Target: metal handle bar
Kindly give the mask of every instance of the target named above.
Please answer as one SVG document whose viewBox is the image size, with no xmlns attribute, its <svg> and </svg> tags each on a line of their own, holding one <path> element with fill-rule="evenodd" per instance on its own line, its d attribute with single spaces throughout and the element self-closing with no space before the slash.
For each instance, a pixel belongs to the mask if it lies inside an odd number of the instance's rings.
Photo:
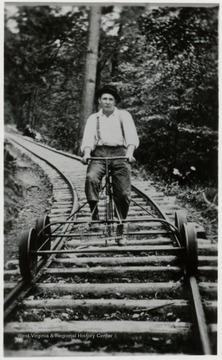
<svg viewBox="0 0 222 360">
<path fill-rule="evenodd" d="M 108 161 L 106 160 L 126 160 L 127 162 L 128 158 L 125 156 L 118 156 L 114 157 L 89 157 L 86 159 L 87 161 L 89 160 L 93 160 L 97 161 L 102 160 Z"/>
</svg>

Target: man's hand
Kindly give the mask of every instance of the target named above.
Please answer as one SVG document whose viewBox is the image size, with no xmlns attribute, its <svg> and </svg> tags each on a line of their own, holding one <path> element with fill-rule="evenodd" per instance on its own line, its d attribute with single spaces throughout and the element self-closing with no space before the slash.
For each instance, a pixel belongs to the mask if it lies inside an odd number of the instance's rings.
<svg viewBox="0 0 222 360">
<path fill-rule="evenodd" d="M 88 157 L 83 156 L 81 160 L 82 164 L 87 165 L 88 163 L 87 157 L 88 159 Z"/>
<path fill-rule="evenodd" d="M 126 155 L 127 159 L 130 164 L 134 163 L 136 160 L 133 156 L 130 157 Z"/>
<path fill-rule="evenodd" d="M 91 152 L 91 148 L 87 147 L 84 149 L 84 153 L 81 161 L 84 165 L 87 165 L 89 162 L 88 158 L 90 157 Z"/>
<path fill-rule="evenodd" d="M 131 164 L 136 161 L 133 155 L 135 148 L 135 146 L 133 145 L 129 145 L 127 149 L 126 155 L 126 159 L 127 158 L 129 163 Z"/>
</svg>

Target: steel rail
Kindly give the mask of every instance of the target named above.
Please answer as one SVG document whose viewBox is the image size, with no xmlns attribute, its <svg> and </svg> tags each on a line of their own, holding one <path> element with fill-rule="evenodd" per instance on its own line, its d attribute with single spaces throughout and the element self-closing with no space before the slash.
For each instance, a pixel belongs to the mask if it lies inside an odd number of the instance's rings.
<svg viewBox="0 0 222 360">
<path fill-rule="evenodd" d="M 189 276 L 187 280 L 188 282 L 189 289 L 192 295 L 191 298 L 192 307 L 195 320 L 196 329 L 200 339 L 202 350 L 204 355 L 212 355 L 212 353 L 209 336 L 207 326 L 205 314 L 204 312 L 200 294 L 196 278 L 193 276 Z"/>
<path fill-rule="evenodd" d="M 163 220 L 161 221 L 166 222 L 166 224 L 170 224 L 170 221 L 165 213 L 163 212 L 158 204 L 146 194 L 135 186 L 135 185 L 132 184 L 132 188 L 136 193 L 142 197 L 147 200 L 148 203 L 152 204 L 152 205 Z M 178 231 L 176 231 L 176 233 L 172 233 L 171 235 L 171 239 L 176 241 L 177 245 L 180 246 L 180 243 L 178 237 Z M 173 224 L 171 224 L 171 229 L 172 227 L 175 231 L 175 228 Z M 174 235 L 176 234 L 176 236 Z"/>
<path fill-rule="evenodd" d="M 202 302 L 201 301 L 201 297 L 199 291 L 198 285 L 195 277 L 193 276 L 189 276 L 188 281 L 190 289 L 189 294 L 190 292 L 190 299 L 193 306 L 193 312 L 195 320 L 195 326 L 197 329 L 199 336 L 202 350 L 204 355 L 211 355 L 212 353 L 211 349 L 209 336 Z M 167 216 L 163 213 L 159 206 L 155 203 L 153 199 L 151 199 L 139 189 L 132 185 L 133 190 L 142 196 L 147 199 L 147 201 L 151 202 L 156 209 L 159 214 L 163 216 L 163 218 L 167 220 Z M 179 243 L 178 239 L 172 232 L 172 234 L 178 243 Z"/>
<path fill-rule="evenodd" d="M 198 333 L 203 354 L 206 355 L 211 355 L 212 353 L 211 349 L 209 336 L 206 321 L 203 305 L 201 301 L 201 297 L 196 279 L 193 275 L 188 277 L 190 299 L 192 306 L 195 325 Z M 147 201 L 151 202 L 156 209 L 163 218 L 167 220 L 167 217 L 156 203 L 140 190 L 133 185 L 132 186 L 133 190 L 142 196 L 147 199 Z M 178 239 L 173 232 L 172 234 L 178 243 Z"/>
<path fill-rule="evenodd" d="M 7 133 L 11 138 L 16 137 L 21 138 L 30 143 L 46 149 L 51 151 L 65 156 L 65 157 L 69 157 L 79 161 L 81 161 L 81 157 L 80 156 L 68 153 L 61 150 L 58 150 L 47 145 L 34 141 L 33 141 L 26 137 L 15 134 Z"/>
<path fill-rule="evenodd" d="M 38 280 L 41 275 L 41 270 L 44 268 L 49 266 L 52 261 L 54 257 L 53 252 L 49 259 L 40 259 L 37 266 L 37 273 L 35 279 L 28 285 L 22 278 L 18 283 L 12 291 L 7 294 L 4 300 L 4 319 L 6 319 L 9 315 L 16 305 L 18 301 L 25 297 L 27 293 L 31 290 L 36 280 Z M 23 145 L 18 142 L 10 137 L 11 141 L 13 141 L 40 159 L 44 161 L 55 170 L 58 172 L 63 179 L 68 185 L 70 189 L 72 196 L 72 206 L 71 213 L 75 212 L 77 208 L 78 199 L 76 191 L 73 186 L 69 179 L 54 165 L 44 158 L 39 155 L 36 155 L 35 152 L 30 150 Z M 52 250 L 59 249 L 63 246 L 65 240 L 64 237 L 59 237 L 53 244 Z M 68 230 L 70 224 L 65 224 L 64 228 L 64 232 Z"/>
<path fill-rule="evenodd" d="M 210 343 L 203 306 L 196 279 L 194 276 L 189 276 L 187 279 L 189 284 L 190 292 L 191 303 L 193 304 L 193 311 L 195 318 L 195 326 L 198 330 L 201 345 L 202 349 L 204 355 L 212 354 L 211 349 Z M 163 222 L 170 223 L 166 215 L 160 208 L 153 199 L 152 199 L 146 194 L 136 187 L 137 186 L 132 185 L 132 189 L 139 195 L 146 199 L 156 210 L 159 214 Z M 45 145 L 41 144 L 35 142 L 35 146 L 36 145 L 47 148 L 47 149 L 65 156 L 72 158 L 81 162 L 81 158 L 78 156 L 63 152 L 64 151 L 57 150 Z M 23 281 L 17 285 L 19 291 L 22 291 L 24 285 Z M 171 232 L 171 234 L 178 244 L 180 248 L 180 245 L 177 236 Z M 14 288 L 11 293 L 13 294 L 14 299 L 16 291 Z M 58 253 L 57 250 L 52 249 L 52 254 L 54 251 L 54 254 Z M 78 249 L 74 252 L 80 252 L 84 249 Z M 37 277 L 39 277 L 42 275 L 38 272 Z M 89 253 L 90 252 L 95 250 L 89 249 Z M 26 140 L 32 143 L 34 142 L 26 139 Z M 19 146 L 26 147 L 20 144 L 19 143 Z M 43 161 L 48 161 L 42 158 Z M 32 153 L 34 152 L 27 149 Z M 45 260 L 43 264 L 44 267 Z M 29 289 L 33 286 L 31 285 Z M 175 228 L 174 226 L 171 227 Z M 44 251 L 41 252 L 44 253 Z"/>
</svg>

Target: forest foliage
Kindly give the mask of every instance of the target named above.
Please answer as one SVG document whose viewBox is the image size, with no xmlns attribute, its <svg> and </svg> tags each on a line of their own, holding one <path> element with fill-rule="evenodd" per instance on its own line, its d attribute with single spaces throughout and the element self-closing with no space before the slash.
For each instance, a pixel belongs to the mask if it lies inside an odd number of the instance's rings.
<svg viewBox="0 0 222 360">
<path fill-rule="evenodd" d="M 117 6 L 102 7 L 100 38 L 97 68 L 96 89 L 102 84 L 111 82 L 119 88 L 123 98 L 121 107 L 129 110 L 133 115 L 140 138 L 140 145 L 135 154 L 137 159 L 146 169 L 167 180 L 171 180 L 176 168 L 181 175 L 189 173 L 192 167 L 194 174 L 194 181 L 217 183 L 218 125 L 218 7 L 178 7 L 166 6 L 151 8 L 147 6 Z M 47 143 L 58 148 L 75 153 L 79 152 L 79 130 L 81 122 L 81 99 L 83 88 L 88 32 L 89 6 L 72 6 L 68 12 L 62 12 L 61 7 L 53 5 L 29 6 L 18 6 L 17 13 L 10 19 L 5 16 L 5 72 L 5 123 L 17 125 L 18 129 L 22 129 L 28 123 L 41 133 Z M 16 21 L 16 32 L 9 27 L 9 20 Z M 95 99 L 95 111 L 98 105 Z"/>
</svg>

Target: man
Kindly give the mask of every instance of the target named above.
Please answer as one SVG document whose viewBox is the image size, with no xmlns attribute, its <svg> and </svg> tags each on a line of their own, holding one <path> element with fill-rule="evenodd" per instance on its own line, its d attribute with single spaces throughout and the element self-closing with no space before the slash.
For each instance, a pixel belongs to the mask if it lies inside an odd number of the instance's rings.
<svg viewBox="0 0 222 360">
<path fill-rule="evenodd" d="M 106 85 L 99 90 L 97 95 L 100 109 L 97 113 L 92 114 L 87 121 L 84 132 L 81 149 L 83 156 L 82 160 L 83 164 L 87 164 L 87 160 L 90 156 L 101 157 L 107 157 L 126 156 L 128 163 L 124 160 L 114 160 L 110 161 L 110 168 L 112 172 L 112 181 L 113 185 L 114 199 L 117 209 L 117 213 L 120 219 L 124 219 L 127 217 L 130 201 L 131 184 L 130 173 L 130 164 L 135 160 L 133 156 L 135 149 L 139 146 L 139 141 L 136 129 L 131 114 L 125 110 L 118 110 L 116 106 L 121 100 L 118 90 L 113 85 Z M 87 171 L 85 187 L 86 195 L 91 211 L 93 220 L 99 220 L 97 204 L 99 199 L 99 192 L 102 179 L 105 174 L 105 163 L 102 161 L 92 161 L 89 165 Z M 117 235 L 121 236 L 123 232 L 123 225 L 117 225 Z"/>
</svg>

